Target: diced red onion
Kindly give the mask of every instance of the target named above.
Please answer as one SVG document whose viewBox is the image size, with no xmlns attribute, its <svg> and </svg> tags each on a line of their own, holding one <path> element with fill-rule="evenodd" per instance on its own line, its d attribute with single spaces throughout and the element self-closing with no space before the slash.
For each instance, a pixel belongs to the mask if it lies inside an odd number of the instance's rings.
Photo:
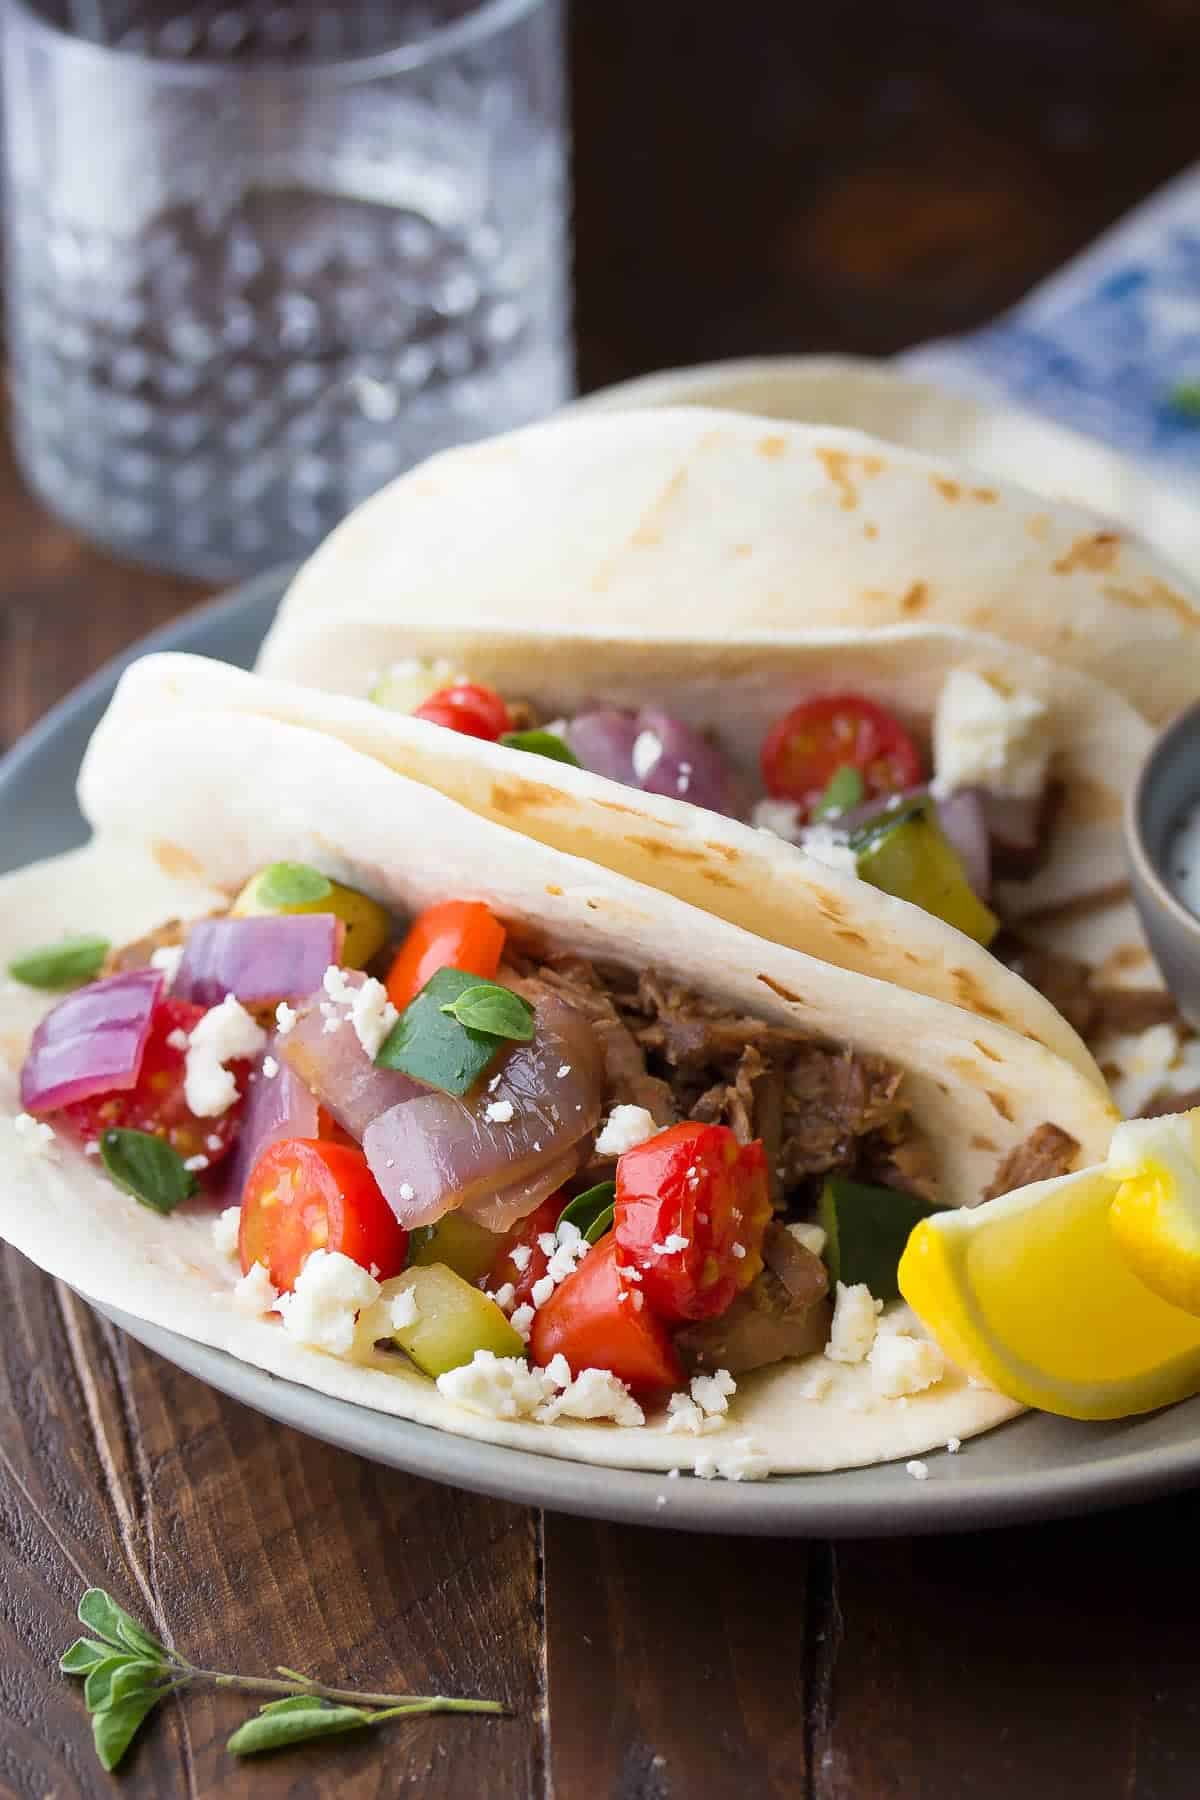
<svg viewBox="0 0 1200 1800">
<path fill-rule="evenodd" d="M 299 915 L 200 919 L 191 926 L 172 988 L 173 996 L 207 1007 L 219 1004 L 229 993 L 245 1005 L 308 996 L 320 987 L 326 968 L 339 961 L 344 931 L 343 923 L 333 914 Z"/>
<path fill-rule="evenodd" d="M 600 710 L 578 716 L 568 724 L 566 735 L 568 745 L 585 769 L 625 785 L 636 786 L 633 768 L 633 747 L 638 735 L 638 723 L 632 715 L 613 710 Z"/>
<path fill-rule="evenodd" d="M 658 709 L 646 708 L 639 713 L 637 720 L 639 738 L 644 744 L 657 742 L 660 752 L 637 783 L 643 791 L 679 798 L 713 811 L 725 813 L 734 810 L 730 771 L 723 756 L 700 733 Z"/>
<path fill-rule="evenodd" d="M 305 1006 L 292 1030 L 280 1038 L 278 1054 L 348 1133 L 360 1143 L 370 1122 L 401 1102 L 428 1093 L 428 1089 L 398 1071 L 377 1068 L 363 1048 L 345 1007 L 336 1007 L 320 993 Z M 359 972 L 347 971 L 346 980 L 349 986 L 359 986 L 366 978 Z"/>
<path fill-rule="evenodd" d="M 21 1104 L 31 1115 L 50 1112 L 100 1093 L 131 1090 L 137 1082 L 154 1010 L 164 991 L 165 977 L 160 970 L 138 969 L 100 980 L 65 997 L 36 1027 L 20 1076 Z"/>
<path fill-rule="evenodd" d="M 979 794 L 990 839 L 995 872 L 999 877 L 1017 879 L 1030 876 L 1037 868 L 1046 821 L 1046 794 L 1040 793 L 1031 797 L 1002 796 L 981 788 Z"/>
<path fill-rule="evenodd" d="M 938 819 L 944 834 L 961 859 L 970 886 L 981 900 L 987 901 L 990 893 L 991 877 L 991 862 L 988 832 L 980 790 L 964 788 L 937 802 Z"/>
<path fill-rule="evenodd" d="M 536 1003 L 534 1036 L 530 1043 L 515 1045 L 471 1094 L 461 1099 L 426 1088 L 374 1119 L 362 1137 L 368 1164 L 401 1224 L 407 1228 L 431 1222 L 459 1206 L 472 1212 L 563 1161 L 568 1151 L 593 1130 L 599 1118 L 602 1080 L 599 1046 L 589 1022 L 579 1011 L 552 994 Z M 511 1119 L 493 1116 L 511 1106 Z"/>
<path fill-rule="evenodd" d="M 272 1144 L 290 1138 L 316 1138 L 318 1134 L 318 1101 L 287 1063 L 281 1060 L 281 1041 L 273 1034 L 263 1056 L 245 1086 L 245 1098 L 238 1139 L 233 1155 L 218 1170 L 228 1204 L 240 1204 L 245 1184 L 260 1157 Z M 270 1077 L 263 1073 L 263 1063 L 269 1056 L 277 1065 L 277 1073 Z"/>
</svg>

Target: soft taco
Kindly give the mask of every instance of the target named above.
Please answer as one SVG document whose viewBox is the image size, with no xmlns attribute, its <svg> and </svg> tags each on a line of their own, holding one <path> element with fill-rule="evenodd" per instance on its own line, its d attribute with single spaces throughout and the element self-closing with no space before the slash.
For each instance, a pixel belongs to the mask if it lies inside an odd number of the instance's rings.
<svg viewBox="0 0 1200 1800">
<path fill-rule="evenodd" d="M 91 1297 L 329 1393 L 457 1432 L 585 1461 L 741 1477 L 907 1457 L 1006 1419 L 1015 1407 L 950 1364 L 896 1299 L 897 1260 L 914 1219 L 1101 1160 L 1115 1114 L 1095 1080 L 1028 1038 L 957 1008 L 774 944 L 614 872 L 509 831 L 326 735 L 279 720 L 198 707 L 145 717 L 120 699 L 86 761 L 80 798 L 97 834 L 90 848 L 0 882 L 0 949 L 14 979 L 4 993 L 0 1102 L 0 1232 L 35 1261 Z"/>
<path fill-rule="evenodd" d="M 432 624 L 466 634 L 511 622 L 535 631 L 601 633 L 633 643 L 785 637 L 799 630 L 927 623 L 991 632 L 1092 675 L 1124 695 L 1154 722 L 1193 700 L 1200 668 L 1200 602 L 1170 565 L 1090 511 L 977 475 L 960 464 L 846 430 L 690 408 L 630 413 L 577 415 L 441 454 L 382 491 L 345 520 L 297 575 L 261 661 L 266 673 L 319 675 L 323 685 L 360 690 L 368 670 L 386 667 L 398 624 Z"/>
</svg>

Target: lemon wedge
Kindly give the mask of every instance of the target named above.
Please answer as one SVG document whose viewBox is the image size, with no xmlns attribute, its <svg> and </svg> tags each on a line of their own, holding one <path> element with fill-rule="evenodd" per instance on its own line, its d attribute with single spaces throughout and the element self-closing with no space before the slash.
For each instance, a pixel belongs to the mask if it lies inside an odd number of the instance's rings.
<svg viewBox="0 0 1200 1800">
<path fill-rule="evenodd" d="M 1200 1315 L 1200 1148 L 1197 1136 L 1198 1112 L 1152 1120 L 1132 1122 L 1116 1128 L 1108 1156 L 1106 1170 L 1119 1181 L 1111 1211 L 1111 1228 L 1121 1255 L 1140 1280 L 1163 1300 L 1193 1315 Z"/>
<path fill-rule="evenodd" d="M 915 1226 L 899 1264 L 900 1291 L 952 1359 L 1002 1392 L 1040 1410 L 1080 1419 L 1109 1419 L 1152 1410 L 1200 1391 L 1200 1320 L 1162 1297 L 1138 1277 L 1143 1267 L 1159 1272 L 1171 1261 L 1163 1246 L 1179 1219 L 1162 1196 L 1165 1159 L 1158 1136 L 1126 1140 L 1118 1162 L 1033 1185 L 976 1208 L 937 1213 Z M 1115 1227 L 1112 1215 L 1117 1196 L 1123 1196 L 1124 1225 Z M 1129 1254 L 1130 1237 L 1151 1247 L 1135 1257 Z M 1193 1161 L 1189 1175 L 1200 1199 L 1200 1172 Z M 1120 1150 L 1125 1127 L 1118 1127 L 1113 1147 Z"/>
</svg>

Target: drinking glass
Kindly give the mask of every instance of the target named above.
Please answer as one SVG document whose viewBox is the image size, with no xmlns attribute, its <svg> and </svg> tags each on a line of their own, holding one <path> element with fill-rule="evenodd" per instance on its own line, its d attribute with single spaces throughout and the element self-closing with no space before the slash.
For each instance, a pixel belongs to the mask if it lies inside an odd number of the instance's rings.
<svg viewBox="0 0 1200 1800">
<path fill-rule="evenodd" d="M 386 4 L 144 4 L 137 0 L 3 0 L 4 133 L 7 141 L 6 282 L 15 442 L 26 476 L 47 505 L 81 531 L 139 559 L 207 578 L 235 577 L 308 550 L 352 507 L 405 467 L 438 449 L 538 418 L 571 393 L 561 0 L 395 0 Z"/>
</svg>

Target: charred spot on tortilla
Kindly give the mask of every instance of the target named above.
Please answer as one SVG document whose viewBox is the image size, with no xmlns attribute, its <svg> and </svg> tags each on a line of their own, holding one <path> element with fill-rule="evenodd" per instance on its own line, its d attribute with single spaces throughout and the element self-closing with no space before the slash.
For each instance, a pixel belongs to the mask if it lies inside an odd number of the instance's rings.
<svg viewBox="0 0 1200 1800">
<path fill-rule="evenodd" d="M 816 454 L 830 480 L 838 490 L 839 503 L 843 510 L 852 510 L 858 505 L 858 494 L 849 474 L 850 457 L 844 451 L 829 449 L 817 449 Z"/>
<path fill-rule="evenodd" d="M 1051 527 L 1051 522 L 1049 516 L 1041 512 L 1030 516 L 1026 521 L 1026 530 L 1030 536 L 1039 542 L 1044 542 L 1049 534 Z"/>
<path fill-rule="evenodd" d="M 989 1139 L 979 1134 L 974 1134 L 969 1140 L 969 1145 L 971 1149 L 981 1153 L 990 1154 L 998 1154 L 998 1147 Z"/>
<path fill-rule="evenodd" d="M 153 859 L 164 873 L 171 878 L 201 880 L 204 875 L 204 868 L 198 858 L 185 849 L 166 840 L 155 840 L 152 845 Z"/>
<path fill-rule="evenodd" d="M 962 488 L 959 482 L 945 477 L 933 476 L 931 482 L 934 489 L 941 497 L 951 503 L 955 503 L 961 498 Z"/>
<path fill-rule="evenodd" d="M 1051 565 L 1054 573 L 1062 575 L 1081 570 L 1092 572 L 1108 570 L 1120 554 L 1121 535 L 1113 531 L 1101 531 L 1086 535 L 1076 540 L 1063 555 Z"/>
<path fill-rule="evenodd" d="M 1104 597 L 1128 608 L 1143 611 L 1161 609 L 1171 612 L 1188 626 L 1200 625 L 1200 611 L 1160 580 L 1150 580 L 1148 593 L 1106 583 L 1101 591 Z"/>
<path fill-rule="evenodd" d="M 820 916 L 828 923 L 835 926 L 839 925 L 844 921 L 845 913 L 842 904 L 833 896 L 818 890 L 814 890 L 814 900 Z"/>
<path fill-rule="evenodd" d="M 1010 1103 L 1005 1095 L 991 1090 L 986 1090 L 987 1098 L 995 1111 L 1007 1122 L 1012 1123 L 1015 1117 Z"/>
<path fill-rule="evenodd" d="M 651 857 L 667 860 L 672 860 L 692 866 L 701 866 L 708 860 L 705 851 L 666 842 L 657 837 L 643 836 L 629 833 L 625 841 L 633 846 L 646 851 Z M 637 816 L 645 818 L 645 814 Z"/>
<path fill-rule="evenodd" d="M 596 797 L 591 803 L 604 810 L 631 817 L 640 819 L 645 817 L 644 812 L 639 808 L 618 803 Z M 673 822 L 669 822 L 671 830 L 676 828 Z"/>
<path fill-rule="evenodd" d="M 709 840 L 705 840 L 704 845 L 705 849 L 721 857 L 728 862 L 735 863 L 741 859 L 741 853 L 738 847 Z"/>
<path fill-rule="evenodd" d="M 549 896 L 554 897 L 562 897 L 564 892 L 563 888 L 556 884 L 547 884 L 544 889 L 545 893 Z"/>
<path fill-rule="evenodd" d="M 863 527 L 863 536 L 872 541 L 878 537 L 878 526 L 871 522 L 866 522 Z"/>
<path fill-rule="evenodd" d="M 732 554 L 736 558 L 744 558 L 749 557 L 752 553 L 752 546 L 748 543 L 738 543 L 733 546 Z"/>
<path fill-rule="evenodd" d="M 928 584 L 920 580 L 912 584 L 903 596 L 900 602 L 901 610 L 907 613 L 913 613 L 921 611 L 927 604 L 929 599 Z"/>
<path fill-rule="evenodd" d="M 981 1040 L 975 1039 L 973 1042 L 975 1048 L 986 1058 L 994 1062 L 999 1063 L 1003 1061 L 1002 1057 L 990 1048 Z"/>
<path fill-rule="evenodd" d="M 970 489 L 971 497 L 979 503 L 988 504 L 996 503 L 999 498 L 997 490 L 987 487 L 978 487 Z"/>
<path fill-rule="evenodd" d="M 758 440 L 756 447 L 758 453 L 765 458 L 773 460 L 780 458 L 785 455 L 787 446 L 785 438 L 779 435 L 769 435 Z"/>
<path fill-rule="evenodd" d="M 789 1003 L 799 1006 L 803 1006 L 807 1004 L 803 998 L 769 976 L 759 973 L 755 978 L 770 990 Z"/>
<path fill-rule="evenodd" d="M 869 947 L 869 939 L 863 934 L 853 929 L 842 927 L 835 927 L 834 934 L 838 939 L 862 948 Z"/>
<path fill-rule="evenodd" d="M 491 803 L 496 811 L 506 815 L 519 815 L 524 812 L 542 810 L 551 810 L 561 805 L 561 795 L 545 785 L 522 780 L 514 780 L 503 783 L 493 782 L 491 790 Z"/>
<path fill-rule="evenodd" d="M 630 539 L 630 546 L 635 548 L 656 546 L 661 543 L 663 534 L 663 516 L 687 481 L 688 471 L 686 465 L 679 468 L 652 502 L 634 529 Z"/>
<path fill-rule="evenodd" d="M 985 991 L 970 971 L 956 967 L 949 972 L 956 1001 L 971 1011 L 999 1023 L 1008 1024 L 1012 1022 L 1003 1011 L 992 1004 Z"/>
</svg>

